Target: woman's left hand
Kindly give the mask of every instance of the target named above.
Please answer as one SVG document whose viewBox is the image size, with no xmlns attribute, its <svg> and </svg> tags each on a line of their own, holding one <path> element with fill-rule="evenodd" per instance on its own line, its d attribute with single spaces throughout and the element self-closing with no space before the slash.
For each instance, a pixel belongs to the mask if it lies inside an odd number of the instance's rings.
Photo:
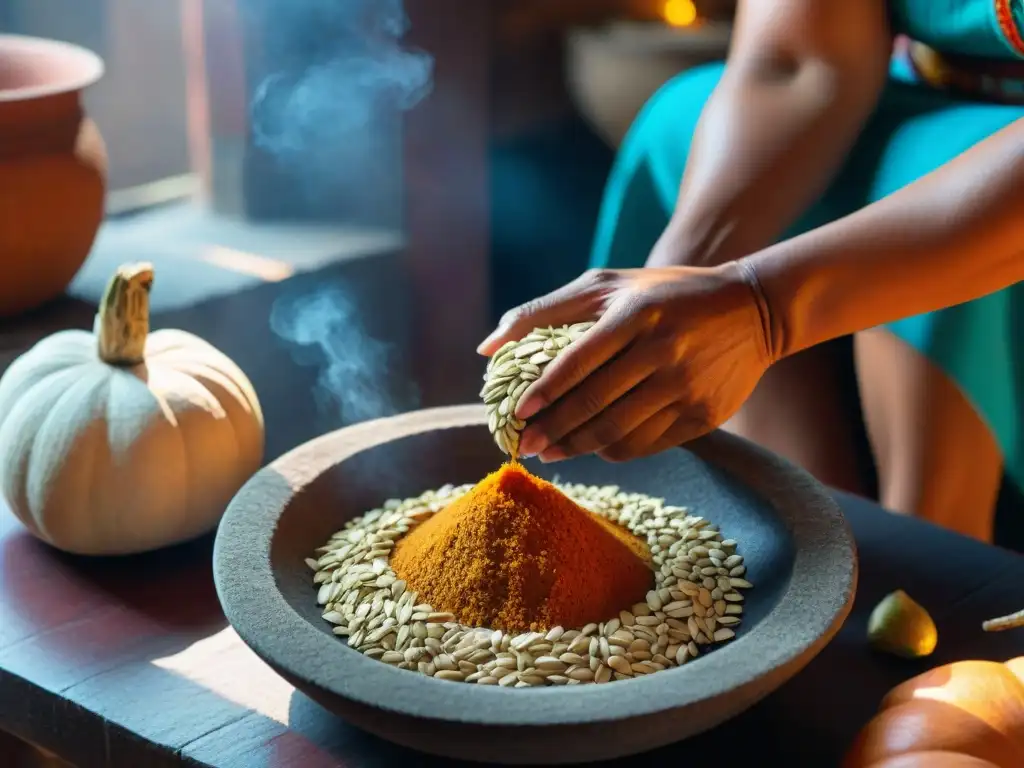
<svg viewBox="0 0 1024 768">
<path fill-rule="evenodd" d="M 622 461 L 656 453 L 703 435 L 724 423 L 746 400 L 773 359 L 768 329 L 769 313 L 750 268 L 735 262 L 712 268 L 671 267 L 624 270 L 593 270 L 550 294 L 506 313 L 497 329 L 478 349 L 489 356 L 507 341 L 521 338 L 534 328 L 596 320 L 596 325 L 549 364 L 520 400 L 515 415 L 530 420 L 519 445 L 523 455 L 537 455 L 546 462 L 594 452 L 611 461 Z"/>
</svg>

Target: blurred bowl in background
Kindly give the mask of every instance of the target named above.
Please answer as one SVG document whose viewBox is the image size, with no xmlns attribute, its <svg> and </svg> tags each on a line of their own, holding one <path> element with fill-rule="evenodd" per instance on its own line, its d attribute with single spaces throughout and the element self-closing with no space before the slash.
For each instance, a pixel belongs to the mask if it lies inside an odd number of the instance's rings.
<svg viewBox="0 0 1024 768">
<path fill-rule="evenodd" d="M 590 125 L 610 146 L 617 147 L 643 105 L 662 85 L 676 75 L 701 64 L 725 59 L 733 26 L 727 22 L 706 22 L 684 27 L 675 27 L 657 21 L 647 22 L 617 21 L 601 27 L 574 29 L 569 33 L 566 48 L 566 75 L 569 92 L 575 106 Z"/>
</svg>

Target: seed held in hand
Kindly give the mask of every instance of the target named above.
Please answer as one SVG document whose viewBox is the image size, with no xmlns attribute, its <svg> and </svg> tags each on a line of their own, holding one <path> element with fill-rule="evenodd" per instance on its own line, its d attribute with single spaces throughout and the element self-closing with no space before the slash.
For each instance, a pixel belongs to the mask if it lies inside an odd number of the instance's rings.
<svg viewBox="0 0 1024 768">
<path fill-rule="evenodd" d="M 519 341 L 509 341 L 497 350 L 488 362 L 484 376 L 484 385 L 480 393 L 488 414 L 488 428 L 498 448 L 515 459 L 519 454 L 521 432 L 526 427 L 525 420 L 533 416 L 537 409 L 536 403 L 528 402 L 520 417 L 517 413 L 521 399 L 531 383 L 539 377 L 544 367 L 548 364 L 593 326 L 593 321 L 558 327 L 536 328 Z"/>
</svg>

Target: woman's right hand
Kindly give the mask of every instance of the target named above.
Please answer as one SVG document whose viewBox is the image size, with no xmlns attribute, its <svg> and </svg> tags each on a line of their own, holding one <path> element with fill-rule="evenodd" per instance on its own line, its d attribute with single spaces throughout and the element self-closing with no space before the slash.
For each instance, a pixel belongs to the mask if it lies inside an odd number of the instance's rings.
<svg viewBox="0 0 1024 768">
<path fill-rule="evenodd" d="M 516 416 L 530 420 L 519 446 L 524 455 L 537 455 L 549 462 L 592 452 L 612 461 L 622 461 L 655 453 L 694 439 L 721 425 L 741 407 L 773 360 L 769 311 L 751 268 L 739 261 L 712 268 L 677 267 L 590 271 L 568 285 L 507 313 L 496 331 L 479 347 L 482 354 L 491 355 L 506 341 L 521 338 L 534 328 L 596 320 L 594 327 L 547 366 L 540 378 L 522 395 Z"/>
</svg>

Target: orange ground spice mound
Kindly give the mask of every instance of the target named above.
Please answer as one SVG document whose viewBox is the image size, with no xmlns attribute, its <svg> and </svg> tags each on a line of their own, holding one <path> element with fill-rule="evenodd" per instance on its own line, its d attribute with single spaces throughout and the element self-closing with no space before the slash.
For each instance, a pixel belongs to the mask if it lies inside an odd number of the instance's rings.
<svg viewBox="0 0 1024 768">
<path fill-rule="evenodd" d="M 584 509 L 551 484 L 530 474 L 518 464 L 506 464 L 399 541 L 390 559 L 394 572 L 437 611 L 451 612 L 463 624 L 516 631 L 545 629 L 555 626 L 571 628 L 612 618 L 625 608 L 642 601 L 654 582 L 647 546 L 627 530 Z"/>
</svg>

